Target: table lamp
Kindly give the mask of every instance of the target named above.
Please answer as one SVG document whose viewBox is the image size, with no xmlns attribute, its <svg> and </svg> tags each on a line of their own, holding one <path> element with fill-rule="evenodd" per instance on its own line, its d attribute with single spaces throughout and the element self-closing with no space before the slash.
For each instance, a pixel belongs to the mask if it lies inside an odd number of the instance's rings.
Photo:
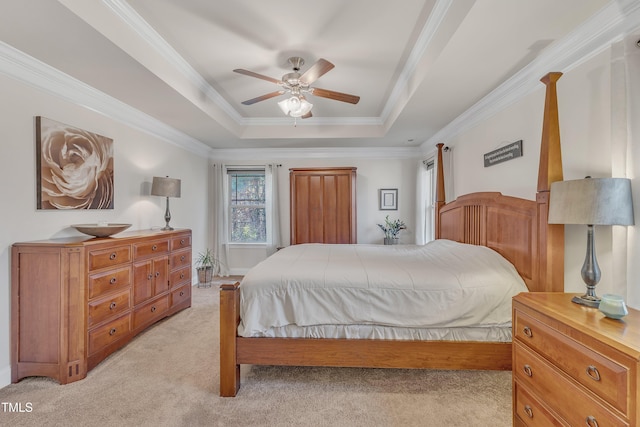
<svg viewBox="0 0 640 427">
<path fill-rule="evenodd" d="M 169 206 L 169 198 L 174 197 L 179 198 L 181 195 L 181 180 L 179 179 L 170 178 L 168 177 L 153 177 L 151 192 L 151 195 L 166 197 L 166 207 L 165 216 L 166 226 L 161 230 L 174 230 L 169 224 L 171 217 Z"/>
<path fill-rule="evenodd" d="M 588 291 L 582 296 L 577 296 L 572 299 L 573 302 L 591 307 L 598 307 L 601 299 L 596 295 L 595 288 L 601 277 L 601 272 L 597 262 L 594 244 L 594 225 L 633 225 L 634 222 L 630 180 L 625 178 L 595 178 L 588 177 L 584 179 L 552 182 L 550 192 L 549 211 L 548 220 L 549 224 L 587 224 L 587 250 L 581 274 Z"/>
</svg>

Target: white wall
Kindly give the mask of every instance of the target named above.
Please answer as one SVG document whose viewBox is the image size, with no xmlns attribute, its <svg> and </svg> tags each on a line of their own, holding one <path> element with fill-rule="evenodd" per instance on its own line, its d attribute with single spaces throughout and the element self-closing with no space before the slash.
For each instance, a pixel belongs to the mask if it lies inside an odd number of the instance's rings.
<svg viewBox="0 0 640 427">
<path fill-rule="evenodd" d="M 92 223 L 100 221 L 131 223 L 131 230 L 164 226 L 165 199 L 149 195 L 152 177 L 168 175 L 182 180 L 182 198 L 171 200 L 172 227 L 191 228 L 193 232 L 194 254 L 205 247 L 205 236 L 207 232 L 207 160 L 161 140 L 127 127 L 87 109 L 58 99 L 0 75 L 0 91 L 2 98 L 0 105 L 0 181 L 4 183 L 0 188 L 0 219 L 2 223 L 0 234 L 0 387 L 10 383 L 10 260 L 11 245 L 15 242 L 45 239 L 80 234 L 68 226 L 75 223 Z M 42 116 L 112 138 L 114 142 L 115 201 L 113 210 L 74 211 L 37 211 L 36 206 L 36 181 L 35 116 Z"/>
<path fill-rule="evenodd" d="M 341 166 L 357 168 L 356 188 L 357 210 L 357 243 L 382 244 L 384 235 L 376 224 L 383 223 L 387 213 L 391 218 L 404 220 L 408 228 L 400 233 L 400 243 L 414 243 L 416 177 L 419 160 L 402 158 L 305 158 L 276 160 L 282 165 L 279 169 L 280 213 L 283 246 L 289 245 L 290 235 L 289 169 L 305 167 L 336 167 Z M 266 258 L 266 249 L 259 247 L 245 246 L 230 249 L 228 262 L 232 274 L 242 274 L 258 262 Z M 380 188 L 398 188 L 398 211 L 379 211 L 378 192 Z M 266 164 L 266 159 L 252 161 L 245 160 L 241 162 L 228 160 L 223 163 L 234 165 L 247 164 Z"/>
<path fill-rule="evenodd" d="M 455 195 L 477 191 L 499 191 L 506 195 L 535 199 L 545 93 L 545 86 L 540 82 L 540 89 L 470 130 L 445 143 L 453 146 Z M 613 167 L 616 158 L 628 156 L 626 145 L 619 146 L 612 143 L 612 49 L 606 49 L 563 75 L 557 83 L 559 115 L 564 175 L 564 180 L 581 179 L 588 175 L 595 177 L 621 176 Z M 612 227 L 598 226 L 596 230 L 596 254 L 603 275 L 596 291 L 600 295 L 608 292 L 622 293 L 632 307 L 640 307 L 640 293 L 634 277 L 638 276 L 637 268 L 627 276 L 626 268 L 613 260 L 613 245 L 619 243 L 612 233 Z M 586 226 L 567 225 L 565 229 L 565 291 L 570 292 L 584 292 L 585 288 L 580 273 L 586 250 Z M 483 164 L 483 154 L 519 139 L 523 140 L 523 157 L 485 168 Z M 640 67 L 636 62 L 636 74 L 626 76 L 635 81 L 634 104 L 640 97 L 638 79 Z M 638 143 L 637 136 L 629 160 L 638 167 Z M 627 234 L 637 236 L 636 226 L 621 229 L 625 241 Z M 637 253 L 640 240 L 636 236 L 629 253 Z M 637 128 L 637 111 L 635 115 L 629 114 L 630 123 Z M 632 178 L 632 187 L 637 189 L 640 185 L 637 178 Z M 629 257 L 629 265 L 633 265 L 633 259 Z M 622 287 L 614 284 L 622 280 Z M 621 241 L 623 248 L 627 242 Z M 638 196 L 636 189 L 636 208 Z"/>
</svg>

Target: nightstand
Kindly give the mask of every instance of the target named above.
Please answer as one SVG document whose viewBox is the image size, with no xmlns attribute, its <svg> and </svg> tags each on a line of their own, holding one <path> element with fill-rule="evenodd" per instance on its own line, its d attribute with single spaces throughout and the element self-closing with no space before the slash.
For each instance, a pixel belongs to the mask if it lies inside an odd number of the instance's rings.
<svg viewBox="0 0 640 427">
<path fill-rule="evenodd" d="M 572 303 L 571 298 L 576 294 L 554 293 L 522 293 L 513 298 L 513 426 L 636 426 L 640 420 L 637 411 L 639 400 L 638 387 L 640 383 L 640 311 L 629 308 L 629 314 L 621 320 L 606 318 L 599 310 Z"/>
</svg>

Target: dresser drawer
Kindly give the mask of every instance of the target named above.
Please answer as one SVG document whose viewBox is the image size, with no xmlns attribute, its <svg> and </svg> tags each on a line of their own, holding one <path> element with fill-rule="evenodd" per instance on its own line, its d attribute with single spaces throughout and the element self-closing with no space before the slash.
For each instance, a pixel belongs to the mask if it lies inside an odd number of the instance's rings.
<svg viewBox="0 0 640 427">
<path fill-rule="evenodd" d="M 170 274 L 170 288 L 184 283 L 191 283 L 191 266 L 187 266 L 177 270 L 172 271 Z"/>
<path fill-rule="evenodd" d="M 130 290 L 126 289 L 107 298 L 91 301 L 88 306 L 88 319 L 89 327 L 98 324 L 111 317 L 114 317 L 130 309 Z"/>
<path fill-rule="evenodd" d="M 174 269 L 184 267 L 191 267 L 191 250 L 187 249 L 179 251 L 175 252 L 172 252 L 170 258 L 170 265 L 171 269 Z"/>
<path fill-rule="evenodd" d="M 142 258 L 168 253 L 169 249 L 169 239 L 164 239 L 162 240 L 158 240 L 147 242 L 138 243 L 134 244 L 134 256 L 136 260 Z"/>
<path fill-rule="evenodd" d="M 537 355 L 519 342 L 514 341 L 514 363 L 513 368 L 516 381 L 521 383 L 543 396 L 546 402 L 553 402 L 559 415 L 572 426 L 589 425 L 586 421 L 592 417 L 595 421 L 590 425 L 609 426 L 630 426 L 626 422 L 595 399 L 583 388 L 556 369 L 545 360 Z"/>
<path fill-rule="evenodd" d="M 562 427 L 567 425 L 554 418 L 554 417 L 541 402 L 542 400 L 535 397 L 535 394 L 528 391 L 519 383 L 515 381 L 514 386 L 514 407 L 516 416 L 528 427 Z"/>
<path fill-rule="evenodd" d="M 101 273 L 90 275 L 88 281 L 89 299 L 91 299 L 102 296 L 104 294 L 128 287 L 131 285 L 132 270 L 130 265 L 117 269 L 111 270 Z"/>
<path fill-rule="evenodd" d="M 130 315 L 128 312 L 127 314 L 104 325 L 89 331 L 89 354 L 96 353 L 109 345 L 121 339 L 123 339 L 129 336 L 131 329 Z"/>
<path fill-rule="evenodd" d="M 122 246 L 116 246 L 104 249 L 89 250 L 88 259 L 89 270 L 91 271 L 109 267 L 114 267 L 121 264 L 127 263 L 131 261 L 131 247 L 127 244 Z"/>
<path fill-rule="evenodd" d="M 163 296 L 135 309 L 133 316 L 133 326 L 134 330 L 149 324 L 163 317 L 167 312 L 169 305 L 169 294 Z"/>
<path fill-rule="evenodd" d="M 628 415 L 629 368 L 611 360 L 551 328 L 543 323 L 516 310 L 514 322 L 514 333 L 517 338 L 546 358 L 553 361 L 555 365 L 606 401 L 624 413 Z"/>
<path fill-rule="evenodd" d="M 171 296 L 170 306 L 173 307 L 191 298 L 191 287 L 192 289 L 191 283 L 184 285 L 177 289 L 171 292 L 170 296 Z"/>
<path fill-rule="evenodd" d="M 186 235 L 178 236 L 171 239 L 171 250 L 174 251 L 184 248 L 192 247 L 191 246 L 191 236 L 192 235 L 188 234 Z"/>
</svg>

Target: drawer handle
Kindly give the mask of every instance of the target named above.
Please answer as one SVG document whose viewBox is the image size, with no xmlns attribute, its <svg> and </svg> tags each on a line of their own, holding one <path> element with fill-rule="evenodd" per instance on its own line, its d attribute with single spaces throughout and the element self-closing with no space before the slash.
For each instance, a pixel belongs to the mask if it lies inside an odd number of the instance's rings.
<svg viewBox="0 0 640 427">
<path fill-rule="evenodd" d="M 596 381 L 600 381 L 601 378 L 598 370 L 595 366 L 591 365 L 586 368 L 586 372 L 590 378 L 591 378 Z"/>
<path fill-rule="evenodd" d="M 526 325 L 523 329 L 523 331 L 524 335 L 532 339 L 533 335 L 531 328 L 527 326 Z"/>
<path fill-rule="evenodd" d="M 112 328 L 109 332 L 109 335 L 112 336 L 116 333 L 116 328 Z"/>
<path fill-rule="evenodd" d="M 183 297 L 181 296 L 184 296 L 184 291 L 181 291 L 179 295 L 179 296 Z"/>
<path fill-rule="evenodd" d="M 118 278 L 114 277 L 110 279 L 109 283 L 111 284 L 115 284 L 117 280 L 117 279 Z"/>
<path fill-rule="evenodd" d="M 116 308 L 116 304 L 117 306 L 116 302 L 111 302 L 110 307 L 109 305 L 110 310 L 114 310 L 112 309 Z"/>
<path fill-rule="evenodd" d="M 153 277 L 153 275 L 151 274 L 148 275 L 148 280 L 151 280 Z"/>
<path fill-rule="evenodd" d="M 181 273 L 180 277 L 182 280 L 185 276 L 184 273 Z"/>
<path fill-rule="evenodd" d="M 185 256 L 183 256 L 185 255 L 181 256 L 180 260 L 183 261 L 185 260 Z"/>
<path fill-rule="evenodd" d="M 111 253 L 109 259 L 111 260 L 115 260 L 117 256 L 117 254 L 115 253 Z"/>
<path fill-rule="evenodd" d="M 155 275 L 157 278 L 160 274 L 160 272 L 156 272 Z"/>
<path fill-rule="evenodd" d="M 153 313 L 158 309 L 154 306 L 151 307 L 151 312 Z"/>
<path fill-rule="evenodd" d="M 530 365 L 526 364 L 525 364 L 523 368 L 523 370 L 527 376 L 532 377 L 532 370 Z"/>
<path fill-rule="evenodd" d="M 533 412 L 532 408 L 528 405 L 525 405 L 524 407 L 524 411 L 526 415 L 530 418 L 533 418 Z"/>
<path fill-rule="evenodd" d="M 585 421 L 585 424 L 589 427 L 598 427 L 598 423 L 595 417 L 591 416 L 588 416 Z"/>
<path fill-rule="evenodd" d="M 157 245 L 153 245 L 152 247 L 152 251 L 156 251 L 157 249 Z"/>
<path fill-rule="evenodd" d="M 185 243 L 185 239 L 181 239 L 180 242 L 181 245 L 184 245 Z"/>
</svg>

